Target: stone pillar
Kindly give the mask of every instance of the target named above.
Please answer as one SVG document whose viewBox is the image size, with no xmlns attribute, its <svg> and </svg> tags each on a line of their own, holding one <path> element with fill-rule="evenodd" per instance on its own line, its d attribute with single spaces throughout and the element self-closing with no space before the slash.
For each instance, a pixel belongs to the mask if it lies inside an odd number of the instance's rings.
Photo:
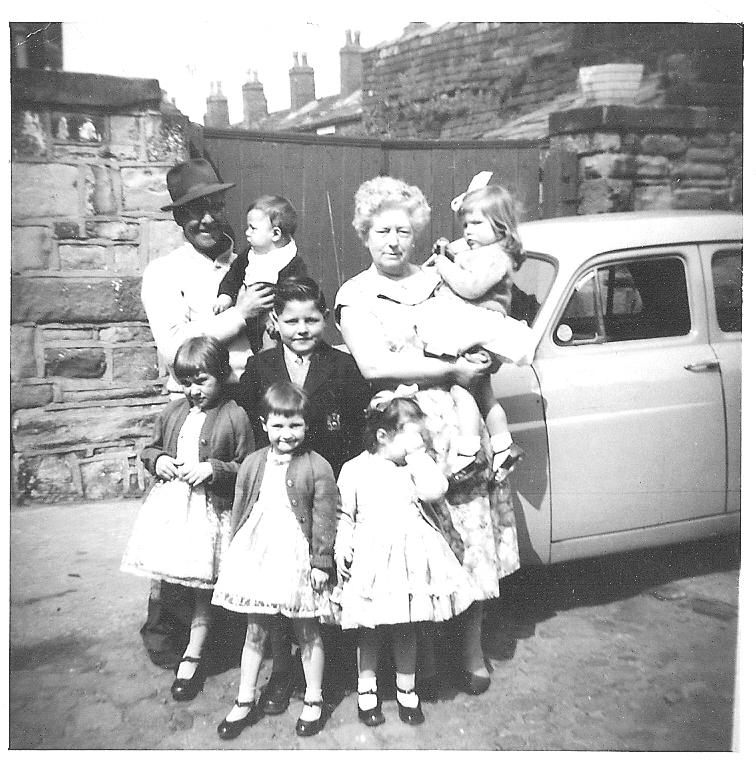
<svg viewBox="0 0 756 766">
<path fill-rule="evenodd" d="M 340 96 L 346 96 L 357 90 L 362 88 L 362 48 L 360 44 L 360 32 L 355 30 L 353 38 L 351 30 L 346 30 L 346 44 L 340 50 L 340 79 L 341 83 Z"/>
<path fill-rule="evenodd" d="M 227 128 L 230 124 L 227 100 L 221 89 L 221 82 L 219 81 L 211 85 L 211 94 L 206 98 L 207 111 L 204 122 L 206 127 L 215 128 Z"/>
<path fill-rule="evenodd" d="M 263 89 L 263 85 L 258 79 L 257 72 L 254 72 L 251 79 L 244 83 L 242 87 L 244 116 L 244 127 L 250 129 L 258 126 L 260 122 L 268 116 L 268 112 L 267 101 Z"/>
<path fill-rule="evenodd" d="M 294 62 L 292 67 L 289 71 L 291 102 L 291 110 L 296 111 L 306 104 L 315 99 L 315 89 L 314 72 L 313 68 L 308 65 L 306 53 L 302 53 L 301 65 L 299 61 L 299 53 L 293 52 Z"/>
<path fill-rule="evenodd" d="M 167 400 L 162 391 L 167 372 L 161 368 L 140 298 L 141 274 L 145 264 L 182 243 L 182 231 L 160 207 L 170 201 L 165 184 L 167 169 L 188 157 L 188 119 L 171 105 L 167 110 L 158 82 L 64 72 L 17 70 L 12 74 L 11 323 L 11 417 L 13 494 L 17 501 L 49 502 L 82 498 L 92 499 L 142 494 L 146 478 L 137 454 L 152 434 L 154 417 Z"/>
</svg>

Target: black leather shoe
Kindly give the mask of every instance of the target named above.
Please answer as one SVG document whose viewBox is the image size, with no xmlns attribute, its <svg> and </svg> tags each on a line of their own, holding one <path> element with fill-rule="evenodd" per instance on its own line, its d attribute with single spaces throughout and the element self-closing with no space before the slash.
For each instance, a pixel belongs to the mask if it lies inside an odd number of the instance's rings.
<svg viewBox="0 0 756 766">
<path fill-rule="evenodd" d="M 175 701 L 189 701 L 194 699 L 202 689 L 204 681 L 204 677 L 199 658 L 184 656 L 180 662 L 189 662 L 197 665 L 194 673 L 192 677 L 188 679 L 176 678 L 171 687 L 171 693 Z"/>
<path fill-rule="evenodd" d="M 404 723 L 414 726 L 424 723 L 425 717 L 418 697 L 418 703 L 416 707 L 407 707 L 400 703 L 397 698 L 397 703 L 400 720 Z M 396 689 L 399 692 L 409 694 L 413 693 L 415 689 L 407 690 L 408 691 Z"/>
<path fill-rule="evenodd" d="M 459 689 L 470 695 L 479 695 L 484 693 L 490 686 L 491 681 L 490 677 L 484 677 L 476 675 L 468 671 L 463 670 L 459 672 L 458 685 Z"/>
<path fill-rule="evenodd" d="M 377 698 L 377 703 L 374 707 L 367 710 L 363 710 L 358 706 L 358 718 L 360 722 L 370 727 L 375 727 L 385 723 L 385 718 L 381 710 L 382 706 L 380 698 Z M 362 692 L 359 694 L 375 694 L 377 695 L 375 691 L 371 691 L 367 692 Z"/>
<path fill-rule="evenodd" d="M 262 712 L 266 715 L 279 715 L 283 713 L 287 710 L 293 689 L 292 678 L 288 675 L 273 673 L 266 687 L 263 690 L 260 697 L 259 704 Z"/>
<path fill-rule="evenodd" d="M 508 449 L 508 455 L 500 467 L 496 471 L 494 475 L 494 482 L 501 482 L 512 472 L 519 462 L 525 458 L 526 454 L 524 450 L 513 442 Z"/>
<path fill-rule="evenodd" d="M 234 705 L 241 707 L 249 707 L 250 709 L 247 715 L 238 720 L 232 721 L 225 719 L 218 725 L 217 730 L 218 735 L 221 739 L 228 740 L 238 737 L 245 727 L 254 725 L 261 717 L 258 708 L 254 702 L 240 702 L 236 699 Z"/>
<path fill-rule="evenodd" d="M 324 710 L 322 700 L 315 702 L 305 702 L 304 706 L 316 707 L 320 707 L 320 715 L 318 719 L 311 721 L 305 721 L 299 718 L 295 726 L 295 732 L 298 736 L 305 737 L 313 736 L 321 731 L 324 727 L 327 717 L 326 711 Z"/>
</svg>

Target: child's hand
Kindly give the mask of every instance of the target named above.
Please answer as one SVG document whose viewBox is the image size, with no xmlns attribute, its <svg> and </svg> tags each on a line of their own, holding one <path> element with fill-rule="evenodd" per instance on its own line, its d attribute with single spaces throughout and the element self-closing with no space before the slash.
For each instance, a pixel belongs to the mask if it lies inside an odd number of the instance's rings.
<svg viewBox="0 0 756 766">
<path fill-rule="evenodd" d="M 347 582 L 350 578 L 350 569 L 352 562 L 353 554 L 351 553 L 336 553 L 335 558 L 339 582 Z"/>
<path fill-rule="evenodd" d="M 214 314 L 219 314 L 225 311 L 233 305 L 233 301 L 231 297 L 224 294 L 220 294 L 217 298 L 212 308 Z"/>
<path fill-rule="evenodd" d="M 311 586 L 316 593 L 321 593 L 325 587 L 329 579 L 329 574 L 322 570 L 315 568 L 311 568 L 310 578 Z"/>
<path fill-rule="evenodd" d="M 439 256 L 450 257 L 447 253 L 447 248 L 450 242 L 447 238 L 442 237 L 437 240 L 433 246 L 432 251 L 433 255 Z"/>
<path fill-rule="evenodd" d="M 181 480 L 185 481 L 193 487 L 201 484 L 208 479 L 212 477 L 213 471 L 210 462 L 202 462 L 193 465 L 183 466 L 179 469 L 178 475 Z"/>
<path fill-rule="evenodd" d="M 182 463 L 176 459 L 169 456 L 170 455 L 163 454 L 158 457 L 155 464 L 155 472 L 158 477 L 166 481 L 169 481 L 179 476 L 179 469 Z"/>
</svg>

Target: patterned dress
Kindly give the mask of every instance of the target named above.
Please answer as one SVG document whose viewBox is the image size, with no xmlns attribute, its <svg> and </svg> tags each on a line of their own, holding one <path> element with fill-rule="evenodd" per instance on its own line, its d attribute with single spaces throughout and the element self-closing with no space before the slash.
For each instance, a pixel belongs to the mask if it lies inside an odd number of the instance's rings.
<svg viewBox="0 0 756 766">
<path fill-rule="evenodd" d="M 464 566 L 477 586 L 477 601 L 498 596 L 500 579 L 516 571 L 520 566 L 515 519 L 509 482 L 491 487 L 489 469 L 480 472 L 475 481 L 466 483 L 463 491 L 450 490 L 447 496 L 453 522 L 464 543 Z M 354 306 L 369 314 L 375 325 L 375 330 L 389 352 L 424 357 L 424 346 L 416 331 L 418 307 L 431 297 L 438 284 L 438 275 L 431 271 L 418 269 L 403 280 L 393 280 L 382 276 L 373 266 L 345 283 L 335 297 L 336 318 L 339 322 L 342 307 Z M 456 453 L 458 434 L 457 419 L 451 394 L 443 388 L 428 388 L 420 391 L 416 396 L 432 435 L 434 449 L 441 465 L 447 466 Z M 490 446 L 487 433 L 481 418 L 481 435 L 486 454 L 490 456 Z"/>
<path fill-rule="evenodd" d="M 193 487 L 178 478 L 170 481 L 158 481 L 148 495 L 138 515 L 121 564 L 122 571 L 195 588 L 212 589 L 217 578 L 221 559 L 231 539 L 230 510 L 216 512 L 203 484 Z M 189 412 L 178 436 L 177 459 L 190 464 L 198 462 L 199 438 L 207 414 L 194 407 Z"/>
</svg>

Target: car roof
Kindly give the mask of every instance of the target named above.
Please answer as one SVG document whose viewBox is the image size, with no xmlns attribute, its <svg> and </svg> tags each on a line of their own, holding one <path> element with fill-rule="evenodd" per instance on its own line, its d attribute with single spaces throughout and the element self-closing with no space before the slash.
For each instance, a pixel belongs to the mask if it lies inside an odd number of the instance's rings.
<svg viewBox="0 0 756 766">
<path fill-rule="evenodd" d="M 571 216 L 525 222 L 520 225 L 520 234 L 526 251 L 553 255 L 561 260 L 577 258 L 583 260 L 595 254 L 630 248 L 712 241 L 742 240 L 743 218 L 739 212 L 677 211 L 643 211 Z"/>
</svg>

